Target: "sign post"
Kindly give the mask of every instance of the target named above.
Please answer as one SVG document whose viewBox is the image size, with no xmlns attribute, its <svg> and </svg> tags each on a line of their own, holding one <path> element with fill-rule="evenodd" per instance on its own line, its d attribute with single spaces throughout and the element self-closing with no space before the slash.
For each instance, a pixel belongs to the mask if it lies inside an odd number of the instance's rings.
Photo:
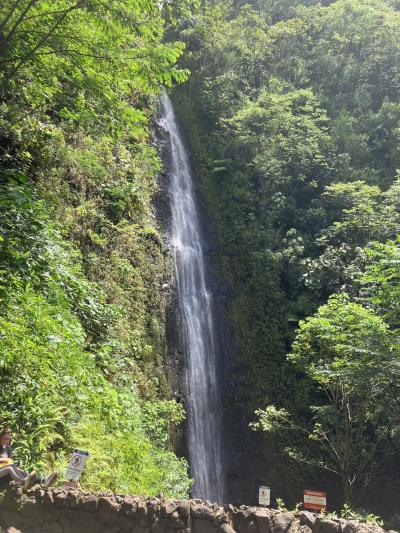
<svg viewBox="0 0 400 533">
<path fill-rule="evenodd" d="M 260 486 L 259 489 L 259 505 L 262 506 L 269 506 L 270 504 L 270 488 L 265 486 Z"/>
<path fill-rule="evenodd" d="M 85 464 L 88 458 L 89 454 L 88 452 L 76 449 L 74 449 L 71 457 L 70 462 L 65 473 L 65 475 L 68 481 L 66 488 L 72 488 L 78 486 L 78 481 L 82 473 Z"/>
<path fill-rule="evenodd" d="M 327 507 L 326 500 L 327 502 L 326 496 L 326 492 L 320 491 L 304 490 L 304 508 L 307 509 L 317 511 L 325 510 Z"/>
</svg>

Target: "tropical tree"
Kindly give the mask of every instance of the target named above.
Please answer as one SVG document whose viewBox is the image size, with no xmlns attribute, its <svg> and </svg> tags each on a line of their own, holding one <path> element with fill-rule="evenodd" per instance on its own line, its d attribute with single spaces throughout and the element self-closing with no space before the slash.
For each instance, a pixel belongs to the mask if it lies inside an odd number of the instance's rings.
<svg viewBox="0 0 400 533">
<path fill-rule="evenodd" d="M 388 327 L 381 318 L 359 304 L 351 302 L 346 294 L 331 297 L 326 305 L 321 306 L 314 316 L 301 322 L 289 360 L 305 373 L 316 386 L 320 393 L 314 405 L 310 405 L 310 425 L 300 425 L 287 410 L 271 406 L 257 412 L 259 419 L 253 427 L 264 431 L 293 430 L 308 437 L 313 443 L 311 454 L 305 452 L 306 446 L 299 448 L 287 447 L 286 452 L 296 460 L 317 466 L 337 475 L 340 479 L 344 501 L 348 503 L 356 503 L 371 482 L 377 466 L 378 453 L 384 440 L 392 435 L 399 421 L 391 411 L 391 399 L 395 393 L 394 379 L 398 372 L 400 363 L 399 354 Z"/>
</svg>

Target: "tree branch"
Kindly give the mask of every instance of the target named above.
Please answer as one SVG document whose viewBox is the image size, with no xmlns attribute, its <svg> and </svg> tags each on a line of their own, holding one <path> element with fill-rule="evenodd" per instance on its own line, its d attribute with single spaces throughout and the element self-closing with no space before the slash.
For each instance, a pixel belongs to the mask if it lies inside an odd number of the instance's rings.
<svg viewBox="0 0 400 533">
<path fill-rule="evenodd" d="M 21 0 L 16 0 L 12 7 L 11 7 L 10 11 L 4 20 L 1 22 L 0 27 L 0 32 L 1 32 L 9 20 L 13 15 L 17 8 Z"/>
<path fill-rule="evenodd" d="M 31 16 L 26 18 L 25 20 L 27 21 L 32 20 L 38 18 L 43 18 L 52 15 L 56 15 L 61 14 L 66 10 L 57 10 L 55 11 L 51 11 L 45 12 L 41 14 Z M 111 5 L 115 3 L 115 0 L 109 0 L 107 1 L 95 3 L 87 3 L 85 7 L 92 8 L 100 7 L 105 6 Z"/>
<path fill-rule="evenodd" d="M 9 77 L 15 76 L 15 75 L 19 69 L 28 59 L 32 57 L 39 48 L 44 45 L 49 38 L 53 35 L 56 30 L 62 23 L 71 12 L 75 10 L 80 9 L 84 4 L 87 0 L 79 0 L 77 3 L 66 10 L 64 12 L 58 19 L 51 29 L 48 32 L 19 62 L 14 69 L 10 74 Z M 30 0 L 33 1 L 38 1 L 36 0 Z"/>
<path fill-rule="evenodd" d="M 18 27 L 22 22 L 23 21 L 25 16 L 30 10 L 38 1 L 39 0 L 30 0 L 24 10 L 23 10 L 6 37 L 5 36 L 4 41 L 5 43 L 10 42 Z"/>
</svg>

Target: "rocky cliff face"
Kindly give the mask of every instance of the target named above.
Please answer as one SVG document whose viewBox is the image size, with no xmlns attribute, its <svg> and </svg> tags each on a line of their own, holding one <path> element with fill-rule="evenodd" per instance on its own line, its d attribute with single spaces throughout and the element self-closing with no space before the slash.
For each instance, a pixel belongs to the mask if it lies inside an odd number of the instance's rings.
<svg viewBox="0 0 400 533">
<path fill-rule="evenodd" d="M 238 508 L 228 505 L 223 507 L 199 500 L 167 500 L 162 497 L 138 497 L 110 494 L 86 493 L 87 492 L 36 488 L 24 494 L 18 486 L 12 484 L 0 494 L 0 533 L 204 533 L 384 533 L 383 529 L 354 521 L 329 518 L 304 511 L 294 512 L 284 512 L 267 508 L 249 507 L 242 506 Z"/>
</svg>

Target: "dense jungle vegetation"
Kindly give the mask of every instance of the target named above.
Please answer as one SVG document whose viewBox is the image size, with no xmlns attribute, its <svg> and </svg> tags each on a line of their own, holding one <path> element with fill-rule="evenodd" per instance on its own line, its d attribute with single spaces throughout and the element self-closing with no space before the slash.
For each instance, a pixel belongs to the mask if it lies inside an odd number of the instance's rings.
<svg viewBox="0 0 400 533">
<path fill-rule="evenodd" d="M 188 9 L 183 1 L 161 6 L 156 0 L 3 0 L 0 6 L 0 315 L 0 423 L 12 425 L 15 435 L 15 454 L 22 467 L 43 470 L 56 467 L 62 471 L 73 447 L 90 450 L 91 458 L 83 475 L 84 488 L 154 494 L 160 491 L 169 496 L 186 496 L 190 485 L 186 461 L 173 454 L 170 436 L 184 416 L 183 408 L 173 400 L 164 370 L 166 298 L 161 285 L 170 281 L 171 267 L 150 202 L 157 193 L 157 174 L 161 165 L 149 131 L 156 107 L 156 98 L 163 86 L 186 80 L 188 73 L 175 65 L 184 48 L 180 41 L 165 43 L 163 38 L 165 23 L 171 24 Z"/>
<path fill-rule="evenodd" d="M 400 465 L 399 371 L 400 295 L 400 5 L 398 1 L 372 0 L 303 1 L 299 0 L 203 1 L 201 10 L 180 24 L 178 37 L 187 44 L 181 64 L 192 72 L 189 81 L 175 90 L 175 100 L 190 140 L 203 190 L 220 238 L 223 269 L 232 291 L 232 316 L 242 360 L 236 383 L 241 385 L 233 395 L 238 407 L 244 404 L 253 429 L 264 432 L 265 438 L 251 456 L 264 455 L 265 467 L 256 478 L 293 503 L 299 500 L 306 484 L 328 490 L 328 500 L 339 509 L 343 502 L 388 516 L 395 527 L 400 527 L 398 470 Z"/>
<path fill-rule="evenodd" d="M 274 493 L 295 504 L 305 487 L 327 489 L 329 506 L 339 508 L 345 503 L 383 515 L 390 526 L 400 528 L 400 413 L 400 2 L 396 0 L 203 0 L 198 6 L 184 0 L 2 0 L 0 8 L 0 420 L 14 427 L 17 459 L 27 468 L 63 468 L 73 446 L 92 452 L 83 479 L 84 488 L 186 497 L 190 486 L 186 461 L 174 455 L 171 436 L 184 417 L 183 407 L 173 400 L 165 369 L 165 323 L 167 296 L 162 287 L 171 282 L 171 264 L 153 208 L 161 163 L 150 131 L 162 87 L 174 87 L 173 95 L 192 148 L 201 186 L 218 234 L 222 269 L 232 295 L 231 315 L 241 359 L 229 408 L 243 410 L 257 437 L 257 448 L 248 453 L 260 456 L 265 466 L 256 481 L 271 483 Z"/>
</svg>

